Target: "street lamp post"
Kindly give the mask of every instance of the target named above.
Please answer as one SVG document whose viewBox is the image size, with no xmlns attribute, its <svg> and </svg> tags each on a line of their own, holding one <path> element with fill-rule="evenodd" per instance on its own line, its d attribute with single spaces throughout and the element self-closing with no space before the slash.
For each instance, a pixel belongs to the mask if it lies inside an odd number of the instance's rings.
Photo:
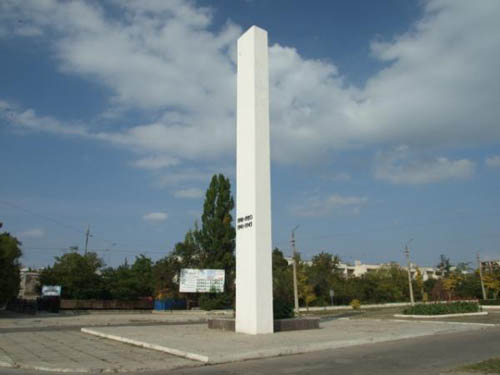
<svg viewBox="0 0 500 375">
<path fill-rule="evenodd" d="M 482 267 L 479 251 L 477 254 L 477 258 L 479 273 L 480 280 L 481 284 L 483 300 L 485 300 L 487 299 L 487 295 L 485 289 L 482 272 Z"/>
<path fill-rule="evenodd" d="M 409 246 L 408 246 L 413 240 L 414 239 L 410 239 L 405 245 L 405 255 L 406 253 L 408 268 L 407 266 L 408 276 L 409 287 L 410 297 L 410 301 L 412 306 L 415 304 L 414 299 L 411 274 L 410 266 L 411 268 L 410 257 L 410 253 Z"/>
<path fill-rule="evenodd" d="M 295 240 L 295 231 L 298 229 L 299 225 L 298 225 L 292 230 L 291 237 L 292 255 L 293 263 L 292 261 L 293 272 L 293 276 L 294 298 L 294 303 L 295 313 L 298 318 L 299 314 L 300 314 L 299 309 L 298 295 L 297 276 L 296 251 Z"/>
</svg>

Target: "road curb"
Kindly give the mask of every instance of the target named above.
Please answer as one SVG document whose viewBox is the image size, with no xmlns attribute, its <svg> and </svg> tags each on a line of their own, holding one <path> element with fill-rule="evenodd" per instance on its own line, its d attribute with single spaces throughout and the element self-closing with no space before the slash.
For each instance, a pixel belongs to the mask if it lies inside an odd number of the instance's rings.
<svg viewBox="0 0 500 375">
<path fill-rule="evenodd" d="M 205 363 L 209 363 L 209 358 L 206 356 L 177 349 L 158 345 L 136 340 L 130 339 L 120 336 L 115 335 L 107 334 L 90 329 L 86 328 L 82 328 L 81 332 L 96 336 L 113 340 L 129 344 L 145 348 L 164 352 L 170 354 L 198 361 Z"/>
<path fill-rule="evenodd" d="M 106 372 L 106 369 L 96 368 L 98 369 L 78 368 L 59 368 L 55 367 L 37 366 L 18 364 L 14 367 L 22 369 L 47 372 L 68 373 L 101 373 Z"/>
<path fill-rule="evenodd" d="M 16 367 L 15 364 L 13 364 L 7 361 L 0 360 L 0 368 L 12 368 Z"/>
<path fill-rule="evenodd" d="M 429 319 L 437 319 L 444 318 L 457 317 L 478 316 L 483 316 L 488 315 L 488 312 L 478 312 L 474 313 L 468 313 L 452 314 L 430 315 L 414 315 L 396 314 L 392 315 L 397 318 L 408 318 Z"/>
<path fill-rule="evenodd" d="M 28 365 L 12 360 L 8 355 L 4 353 L 0 353 L 0 368 L 13 368 L 29 370 L 49 372 L 68 373 L 98 373 L 105 372 L 106 369 L 102 369 L 100 368 L 96 369 L 78 368 L 63 368 L 43 366 Z"/>
<path fill-rule="evenodd" d="M 481 306 L 483 310 L 487 310 L 500 311 L 500 305 L 481 305 Z"/>
<path fill-rule="evenodd" d="M 500 326 L 500 324 L 489 323 L 485 323 L 463 322 L 447 321 L 431 320 L 419 320 L 397 319 L 391 319 L 388 321 L 399 322 L 406 322 L 413 321 L 411 322 L 430 323 L 438 323 L 442 324 L 459 325 L 473 326 L 484 327 L 495 327 Z"/>
<path fill-rule="evenodd" d="M 0 348 L 0 367 L 3 367 L 12 368 L 16 367 L 16 363 L 5 353 L 2 352 Z"/>
</svg>

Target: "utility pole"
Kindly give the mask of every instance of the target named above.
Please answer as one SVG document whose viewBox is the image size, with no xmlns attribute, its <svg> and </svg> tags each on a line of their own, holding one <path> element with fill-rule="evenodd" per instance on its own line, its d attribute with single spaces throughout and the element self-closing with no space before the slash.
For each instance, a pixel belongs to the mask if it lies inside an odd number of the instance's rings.
<svg viewBox="0 0 500 375">
<path fill-rule="evenodd" d="M 86 233 L 85 246 L 84 254 L 86 255 L 87 254 L 88 246 L 88 242 L 90 234 L 90 225 L 88 225 Z"/>
<path fill-rule="evenodd" d="M 483 280 L 482 271 L 482 267 L 480 259 L 480 255 L 478 251 L 477 256 L 477 260 L 479 269 L 479 273 L 481 285 L 482 290 L 483 300 L 486 300 L 487 298 L 487 297 Z"/>
<path fill-rule="evenodd" d="M 295 240 L 295 231 L 298 229 L 299 225 L 298 225 L 292 230 L 291 235 L 292 259 L 293 259 L 292 265 L 293 267 L 293 277 L 294 297 L 294 301 L 295 313 L 298 318 L 299 314 L 300 314 L 299 309 L 298 295 L 297 276 L 296 251 Z"/>
<path fill-rule="evenodd" d="M 414 239 L 410 239 L 405 245 L 405 252 L 407 259 L 408 269 L 407 267 L 408 275 L 409 288 L 410 296 L 410 301 L 412 306 L 415 304 L 414 299 L 412 283 L 410 267 L 411 267 L 410 258 L 410 253 L 409 246 L 408 246 L 413 240 Z"/>
</svg>

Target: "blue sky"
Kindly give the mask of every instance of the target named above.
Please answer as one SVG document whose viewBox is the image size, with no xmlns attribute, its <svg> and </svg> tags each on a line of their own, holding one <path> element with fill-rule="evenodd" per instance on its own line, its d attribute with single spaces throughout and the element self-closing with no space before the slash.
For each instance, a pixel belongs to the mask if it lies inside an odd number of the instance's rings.
<svg viewBox="0 0 500 375">
<path fill-rule="evenodd" d="M 305 259 L 323 250 L 338 254 L 346 261 L 380 262 L 403 261 L 402 245 L 412 237 L 412 258 L 420 265 L 435 265 L 442 252 L 455 262 L 472 261 L 477 250 L 486 258 L 499 258 L 500 158 L 500 4 L 496 0 L 476 2 L 451 0 L 415 1 L 296 1 L 286 0 L 154 1 L 0 1 L 0 157 L 3 172 L 0 187 L 0 222 L 22 241 L 26 266 L 44 266 L 71 246 L 83 248 L 86 226 L 91 225 L 90 249 L 98 251 L 112 266 L 143 252 L 156 259 L 168 253 L 200 215 L 205 190 L 213 173 L 229 175 L 235 188 L 235 50 L 237 37 L 253 24 L 269 31 L 270 61 L 273 243 L 289 253 L 289 232 L 298 223 L 297 244 Z"/>
</svg>

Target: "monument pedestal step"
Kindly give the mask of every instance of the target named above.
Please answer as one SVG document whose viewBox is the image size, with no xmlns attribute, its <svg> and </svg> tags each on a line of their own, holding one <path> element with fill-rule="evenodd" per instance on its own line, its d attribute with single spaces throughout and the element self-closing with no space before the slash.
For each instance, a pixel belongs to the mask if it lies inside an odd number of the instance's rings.
<svg viewBox="0 0 500 375">
<path fill-rule="evenodd" d="M 301 330 L 315 329 L 319 329 L 319 324 L 320 318 L 311 317 L 306 318 L 302 318 L 280 319 L 274 320 L 274 332 Z M 225 331 L 235 331 L 235 319 L 223 318 L 208 319 L 208 329 L 219 329 Z"/>
</svg>

